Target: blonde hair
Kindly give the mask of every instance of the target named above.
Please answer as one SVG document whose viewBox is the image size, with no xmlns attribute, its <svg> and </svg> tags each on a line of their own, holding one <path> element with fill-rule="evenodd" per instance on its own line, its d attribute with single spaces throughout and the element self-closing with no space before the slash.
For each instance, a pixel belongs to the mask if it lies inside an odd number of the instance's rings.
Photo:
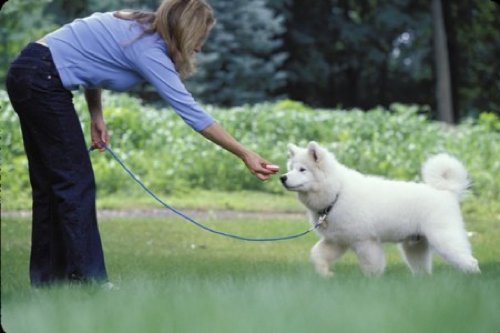
<svg viewBox="0 0 500 333">
<path fill-rule="evenodd" d="M 163 0 L 156 12 L 139 11 L 123 12 L 115 12 L 115 16 L 122 19 L 133 20 L 142 25 L 144 30 L 143 34 L 150 33 L 158 33 L 166 43 L 170 57 L 182 78 L 185 78 L 195 72 L 195 60 L 194 53 L 202 45 L 216 21 L 213 10 L 206 0 Z"/>
</svg>

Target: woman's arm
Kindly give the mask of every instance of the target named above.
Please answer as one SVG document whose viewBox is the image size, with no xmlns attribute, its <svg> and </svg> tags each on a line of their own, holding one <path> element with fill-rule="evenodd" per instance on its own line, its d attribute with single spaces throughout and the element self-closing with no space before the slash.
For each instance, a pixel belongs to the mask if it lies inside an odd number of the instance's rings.
<svg viewBox="0 0 500 333">
<path fill-rule="evenodd" d="M 102 110 L 101 95 L 101 89 L 85 89 L 85 99 L 86 99 L 91 119 L 91 131 L 92 147 L 97 148 L 103 151 L 105 146 L 109 144 L 109 137 L 106 125 L 104 121 Z"/>
<path fill-rule="evenodd" d="M 270 170 L 265 167 L 271 164 L 254 152 L 248 149 L 241 144 L 228 133 L 224 129 L 222 126 L 217 123 L 212 123 L 210 126 L 200 131 L 203 136 L 213 142 L 237 156 L 243 161 L 252 174 L 261 180 L 267 180 L 270 176 L 279 170 Z"/>
<path fill-rule="evenodd" d="M 274 169 L 270 170 L 265 168 L 269 163 L 257 154 L 242 145 L 223 129 L 221 125 L 215 123 L 213 118 L 201 108 L 191 95 L 186 89 L 177 72 L 173 63 L 163 50 L 155 48 L 153 49 L 141 50 L 135 64 L 136 68 L 143 78 L 155 86 L 160 95 L 170 104 L 178 115 L 189 125 L 208 139 L 242 159 L 251 173 L 261 180 L 266 180 L 279 169 Z M 139 44 L 134 44 L 136 48 Z"/>
</svg>

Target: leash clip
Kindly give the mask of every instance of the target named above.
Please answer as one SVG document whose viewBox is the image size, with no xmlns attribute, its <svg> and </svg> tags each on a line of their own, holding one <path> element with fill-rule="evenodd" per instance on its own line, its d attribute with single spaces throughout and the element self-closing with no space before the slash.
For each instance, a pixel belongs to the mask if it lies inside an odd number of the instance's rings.
<svg viewBox="0 0 500 333">
<path fill-rule="evenodd" d="M 316 224 L 317 227 L 321 227 L 325 228 L 326 226 L 326 219 L 328 214 L 323 214 L 321 215 L 320 215 Z"/>
<path fill-rule="evenodd" d="M 338 192 L 334 200 L 329 206 L 322 210 L 317 213 L 318 215 L 318 220 L 314 227 L 317 228 L 319 227 L 326 228 L 327 226 L 326 220 L 328 215 L 331 211 L 336 203 L 339 197 L 339 193 Z"/>
</svg>

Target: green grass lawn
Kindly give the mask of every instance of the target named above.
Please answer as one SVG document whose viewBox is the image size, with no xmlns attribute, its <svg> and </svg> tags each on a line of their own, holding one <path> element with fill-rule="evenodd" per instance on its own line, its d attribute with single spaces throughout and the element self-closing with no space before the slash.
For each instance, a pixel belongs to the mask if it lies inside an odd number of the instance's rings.
<svg viewBox="0 0 500 333">
<path fill-rule="evenodd" d="M 28 266 L 30 235 L 30 223 L 28 219 L 9 217 L 1 220 L 1 270 L 2 324 L 6 332 L 52 333 L 123 332 L 369 332 L 500 332 L 500 246 L 500 216 L 497 204 L 481 206 L 476 202 L 466 202 L 464 207 L 468 228 L 476 233 L 471 240 L 482 270 L 481 275 L 466 275 L 453 269 L 437 258 L 433 276 L 413 277 L 403 264 L 394 245 L 387 245 L 388 268 L 382 277 L 370 278 L 362 276 L 352 253 L 345 256 L 336 267 L 336 276 L 331 279 L 320 278 L 314 272 L 308 260 L 308 252 L 317 239 L 314 234 L 290 241 L 267 243 L 242 242 L 207 233 L 178 218 L 126 218 L 101 220 L 100 225 L 109 276 L 119 290 L 106 291 L 94 286 L 57 286 L 45 289 L 30 289 L 28 281 Z M 304 219 L 261 219 L 206 220 L 211 227 L 248 236 L 274 236 L 304 231 L 308 226 Z"/>
<path fill-rule="evenodd" d="M 296 193 L 286 192 L 282 194 L 272 194 L 263 192 L 249 191 L 225 192 L 202 190 L 193 190 L 188 192 L 178 192 L 169 196 L 158 194 L 160 198 L 173 207 L 184 209 L 211 210 L 228 210 L 247 211 L 270 212 L 304 212 L 304 209 L 297 200 Z M 137 186 L 135 190 L 123 195 L 115 194 L 100 198 L 97 202 L 99 209 L 127 209 L 128 207 L 141 208 L 157 208 L 161 207 L 159 203 Z"/>
</svg>

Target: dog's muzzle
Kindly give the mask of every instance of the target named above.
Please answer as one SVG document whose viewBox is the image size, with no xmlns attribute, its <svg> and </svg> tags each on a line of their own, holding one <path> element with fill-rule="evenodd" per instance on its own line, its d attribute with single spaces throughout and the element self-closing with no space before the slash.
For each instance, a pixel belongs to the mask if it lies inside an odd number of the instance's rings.
<svg viewBox="0 0 500 333">
<path fill-rule="evenodd" d="M 286 187 L 287 176 L 286 175 L 282 175 L 280 178 L 281 183 Z"/>
</svg>

